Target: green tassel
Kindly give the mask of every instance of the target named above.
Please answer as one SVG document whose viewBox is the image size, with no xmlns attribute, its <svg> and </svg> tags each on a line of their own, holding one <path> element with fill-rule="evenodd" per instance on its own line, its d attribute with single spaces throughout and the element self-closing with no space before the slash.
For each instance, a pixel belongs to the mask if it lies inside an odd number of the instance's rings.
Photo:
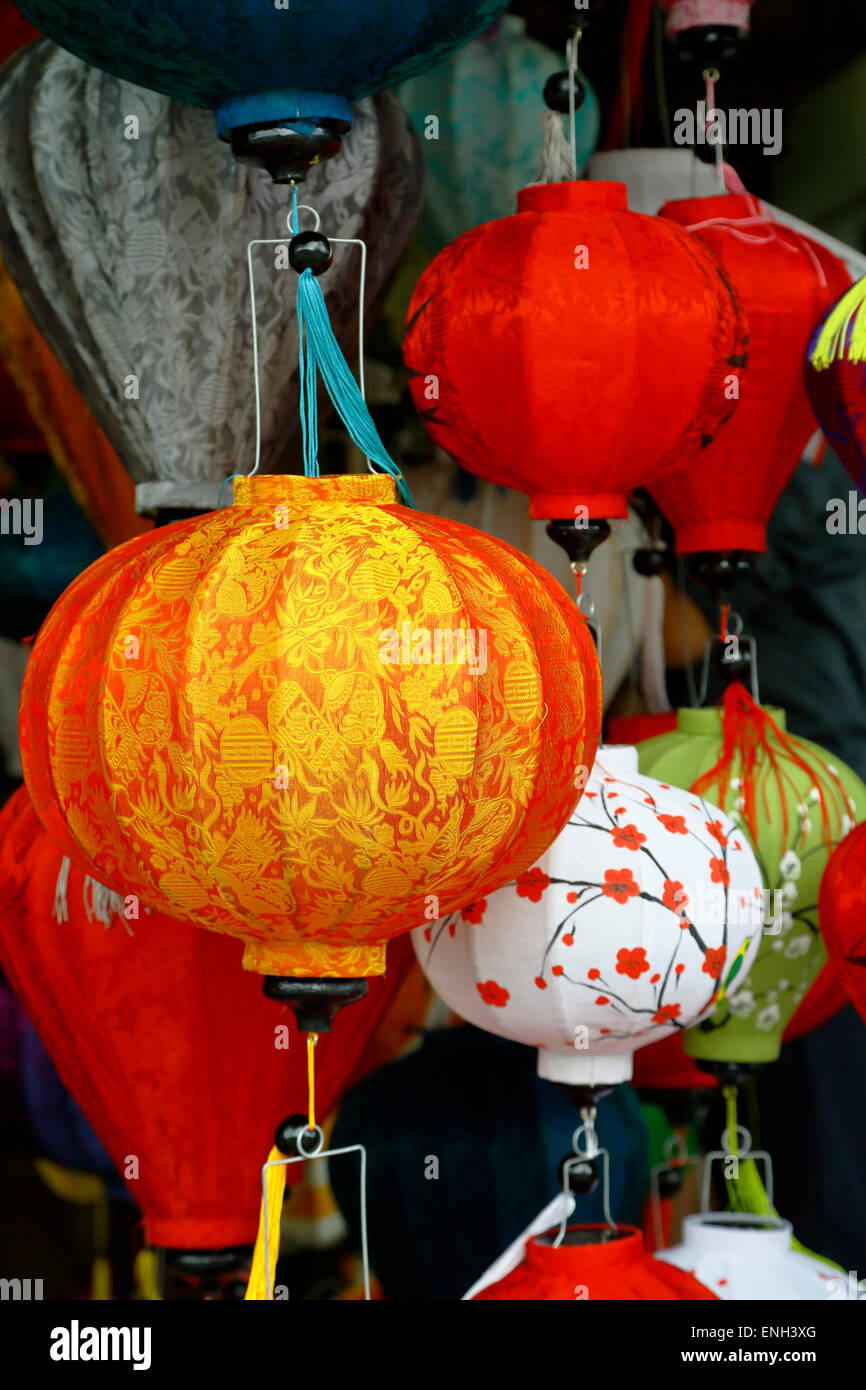
<svg viewBox="0 0 866 1390">
<path fill-rule="evenodd" d="M 866 276 L 849 288 L 829 312 L 819 332 L 815 345 L 810 354 L 810 363 L 818 371 L 828 368 L 837 360 L 847 360 L 853 363 L 866 362 L 866 316 L 859 313 L 866 299 Z"/>
</svg>

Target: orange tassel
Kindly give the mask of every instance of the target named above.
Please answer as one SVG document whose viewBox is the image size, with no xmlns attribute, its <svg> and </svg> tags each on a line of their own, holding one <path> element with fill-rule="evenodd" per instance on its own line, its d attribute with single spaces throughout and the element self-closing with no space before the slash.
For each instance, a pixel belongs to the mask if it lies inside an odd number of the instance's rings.
<svg viewBox="0 0 866 1390">
<path fill-rule="evenodd" d="M 851 812 L 848 798 L 837 775 L 824 766 L 822 776 L 802 755 L 807 752 L 803 743 L 785 732 L 753 698 L 741 683 L 735 682 L 726 689 L 722 705 L 722 752 L 716 763 L 693 783 L 690 789 L 698 795 L 709 795 L 714 787 L 717 793 L 710 798 L 721 806 L 725 805 L 736 756 L 740 757 L 744 818 L 753 840 L 758 836 L 758 797 L 760 765 L 764 761 L 766 769 L 762 791 L 765 818 L 770 820 L 771 814 L 766 791 L 766 780 L 773 777 L 781 801 L 785 838 L 789 828 L 788 797 L 785 791 L 792 788 L 798 801 L 799 795 L 785 767 L 786 763 L 795 766 L 813 781 L 818 792 L 824 841 L 828 845 L 838 836 L 842 815 Z M 831 823 L 831 815 L 837 820 L 836 830 Z"/>
</svg>

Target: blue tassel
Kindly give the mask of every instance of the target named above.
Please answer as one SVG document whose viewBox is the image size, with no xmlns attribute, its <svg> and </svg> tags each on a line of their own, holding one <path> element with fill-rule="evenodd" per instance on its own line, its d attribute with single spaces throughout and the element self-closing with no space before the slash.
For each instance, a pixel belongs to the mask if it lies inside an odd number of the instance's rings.
<svg viewBox="0 0 866 1390">
<path fill-rule="evenodd" d="M 322 293 L 311 269 L 305 269 L 298 279 L 297 312 L 300 339 L 299 362 L 300 405 L 304 470 L 306 476 L 319 477 L 316 382 L 319 370 L 329 395 L 353 441 L 378 468 L 394 478 L 402 502 L 411 507 L 415 506 L 411 493 L 398 466 L 387 452 L 352 373 L 347 364 L 331 327 Z"/>
</svg>

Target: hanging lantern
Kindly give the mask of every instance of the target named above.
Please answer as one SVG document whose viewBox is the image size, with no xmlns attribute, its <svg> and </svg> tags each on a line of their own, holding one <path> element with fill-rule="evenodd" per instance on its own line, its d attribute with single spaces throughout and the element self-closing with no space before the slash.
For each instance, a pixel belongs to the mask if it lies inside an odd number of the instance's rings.
<svg viewBox="0 0 866 1390">
<path fill-rule="evenodd" d="M 638 748 L 642 773 L 670 780 L 716 800 L 735 821 L 759 862 L 765 891 L 762 911 L 765 924 L 757 957 L 740 981 L 737 994 L 684 1036 L 685 1051 L 722 1076 L 736 1078 L 778 1057 L 783 1031 L 827 958 L 818 928 L 817 907 L 818 888 L 833 844 L 841 840 L 866 805 L 866 788 L 853 772 L 815 744 L 786 734 L 784 711 L 761 709 L 739 684 L 727 690 L 723 708 L 680 709 L 676 731 L 645 742 Z"/>
<path fill-rule="evenodd" d="M 658 0 L 665 15 L 665 36 L 673 45 L 680 56 L 691 61 L 720 62 L 735 55 L 750 32 L 750 16 L 753 0 Z"/>
<path fill-rule="evenodd" d="M 291 195 L 260 172 L 240 166 L 214 135 L 209 116 L 106 75 L 44 41 L 32 47 L 0 76 L 0 250 L 36 324 L 86 400 L 135 483 L 138 511 L 214 510 L 225 477 L 252 469 L 255 457 L 256 406 L 251 366 L 252 334 L 247 243 L 286 234 Z M 330 237 L 362 238 L 377 249 L 367 262 L 367 304 L 375 304 L 409 237 L 422 198 L 423 166 L 417 140 L 393 95 L 360 102 L 340 156 L 310 172 L 308 195 Z M 277 468 L 298 425 L 299 374 L 294 272 L 274 267 L 286 247 L 254 246 L 251 253 L 256 295 L 256 338 L 261 389 L 261 469 Z M 336 336 L 352 356 L 358 333 L 358 248 L 340 245 L 321 285 Z M 73 456 L 90 473 L 95 453 L 85 438 Z M 136 139 L 121 138 L 131 118 L 138 122 Z M 29 144 L 22 152 L 19 132 L 27 130 Z"/>
<path fill-rule="evenodd" d="M 657 1252 L 654 1258 L 660 1263 L 686 1271 L 722 1301 L 811 1300 L 845 1297 L 847 1278 L 835 1265 L 792 1249 L 792 1225 L 786 1220 L 759 1216 L 745 1217 L 738 1213 L 713 1212 L 686 1216 L 683 1222 L 681 1242 L 672 1248 Z"/>
<path fill-rule="evenodd" d="M 866 389 L 866 317 L 861 311 L 866 293 L 866 278 L 853 285 L 825 315 L 813 334 L 804 365 L 805 388 L 813 411 L 829 443 L 838 455 L 860 492 L 866 494 L 866 423 L 864 419 L 863 402 Z"/>
<path fill-rule="evenodd" d="M 831 856 L 821 883 L 819 902 L 819 918 L 823 937 L 839 977 L 848 995 L 862 1016 L 866 1019 L 866 872 L 866 826 L 860 824 L 846 836 Z"/>
<path fill-rule="evenodd" d="M 388 87 L 439 62 L 490 24 L 505 9 L 505 0 L 375 0 L 362 6 L 333 5 L 326 0 L 296 0 L 278 5 L 272 0 L 224 0 L 204 24 L 198 0 L 129 0 L 119 9 L 113 0 L 91 0 L 86 9 L 71 7 L 62 0 L 22 0 L 18 8 L 45 34 L 92 66 L 183 103 L 215 110 L 218 135 L 230 141 L 237 157 L 263 163 L 278 181 L 301 180 L 312 164 L 338 152 L 342 135 L 352 124 L 351 100 Z"/>
<path fill-rule="evenodd" d="M 552 1244 L 555 1233 L 532 1237 L 527 1243 L 523 1260 L 504 1278 L 478 1292 L 471 1301 L 570 1301 L 581 1300 L 634 1301 L 715 1300 L 716 1296 L 689 1273 L 663 1267 L 645 1250 L 642 1237 L 637 1228 L 620 1225 L 613 1234 L 607 1226 L 574 1226 L 568 1228 L 562 1245 L 557 1247 Z"/>
<path fill-rule="evenodd" d="M 66 590 L 38 635 L 22 696 L 22 763 L 37 813 L 65 850 L 120 893 L 134 893 L 153 908 L 244 939 L 246 968 L 281 977 L 365 977 L 385 970 L 385 941 L 439 911 L 450 911 L 528 869 L 560 830 L 578 799 L 574 770 L 593 757 L 600 731 L 599 663 L 584 621 L 562 589 L 539 567 L 504 543 L 460 525 L 399 507 L 391 476 L 259 477 L 236 480 L 234 507 L 160 529 L 108 553 Z"/>
<path fill-rule="evenodd" d="M 306 1105 L 307 1060 L 288 1011 L 278 1011 L 240 968 L 240 945 L 156 913 L 138 912 L 130 897 L 121 900 L 69 862 L 40 825 L 24 787 L 15 793 L 0 815 L 0 961 L 66 1085 L 86 1115 L 143 1213 L 146 1237 L 150 1244 L 185 1250 L 209 1250 L 253 1244 L 261 1199 L 261 1158 L 279 1121 Z M 408 949 L 397 951 L 388 981 L 376 981 L 362 1004 L 335 1020 L 333 1045 L 318 1048 L 317 1091 L 320 1114 L 327 1114 L 339 1100 L 412 957 Z"/>
<path fill-rule="evenodd" d="M 698 797 L 639 774 L 636 749 L 605 746 L 600 752 L 577 812 L 542 860 L 507 887 L 413 933 L 416 954 L 433 987 L 459 1016 L 489 1031 L 538 1047 L 538 1074 L 551 1081 L 575 1087 L 609 1087 L 631 1078 L 633 1050 L 688 1026 L 712 1008 L 718 996 L 736 987 L 758 949 L 760 930 L 760 874 L 748 844 L 729 819 Z"/>
<path fill-rule="evenodd" d="M 409 307 L 404 353 L 416 408 L 435 442 L 480 478 L 529 493 L 531 514 L 572 530 L 576 544 L 590 520 L 627 516 L 627 495 L 638 485 L 701 457 L 733 407 L 724 395 L 724 376 L 742 365 L 744 324 L 736 301 L 711 253 L 670 223 L 628 212 L 625 185 L 598 181 L 533 185 L 518 193 L 518 214 L 472 229 L 443 251 L 422 274 Z"/>
<path fill-rule="evenodd" d="M 802 361 L 816 319 L 848 283 L 847 267 L 822 245 L 772 220 L 757 199 L 748 195 L 726 194 L 713 197 L 681 199 L 663 204 L 659 216 L 684 226 L 715 253 L 749 320 L 748 372 L 732 369 L 721 389 L 737 411 L 716 440 L 708 445 L 696 467 L 689 463 L 647 483 L 651 494 L 674 527 L 677 552 L 694 556 L 693 565 L 720 598 L 727 598 L 733 565 L 741 578 L 751 557 L 738 554 L 766 550 L 766 523 L 779 496 L 794 471 L 816 426 L 803 386 Z"/>
</svg>

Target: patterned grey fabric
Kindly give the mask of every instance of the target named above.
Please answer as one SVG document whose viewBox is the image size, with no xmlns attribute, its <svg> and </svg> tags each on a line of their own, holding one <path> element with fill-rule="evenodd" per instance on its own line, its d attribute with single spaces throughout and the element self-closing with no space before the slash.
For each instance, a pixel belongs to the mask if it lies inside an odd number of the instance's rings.
<svg viewBox="0 0 866 1390">
<path fill-rule="evenodd" d="M 136 507 L 216 507 L 219 486 L 230 473 L 249 472 L 254 463 L 255 431 L 251 321 L 246 249 L 250 239 L 286 236 L 291 191 L 274 185 L 265 172 L 238 164 L 214 132 L 213 117 L 97 71 L 44 39 L 28 47 L 0 71 L 0 253 L 42 332 L 84 395 L 136 483 Z M 326 235 L 363 238 L 368 242 L 367 303 L 373 302 L 408 239 L 423 197 L 423 165 L 417 141 L 396 98 L 388 94 L 358 102 L 341 154 L 311 171 L 298 199 L 317 208 Z M 275 268 L 274 247 L 257 247 L 253 249 L 262 405 L 262 471 L 271 471 L 298 424 L 298 353 L 294 271 Z M 335 332 L 350 362 L 356 360 L 360 250 L 336 246 L 333 268 L 320 280 Z"/>
</svg>

